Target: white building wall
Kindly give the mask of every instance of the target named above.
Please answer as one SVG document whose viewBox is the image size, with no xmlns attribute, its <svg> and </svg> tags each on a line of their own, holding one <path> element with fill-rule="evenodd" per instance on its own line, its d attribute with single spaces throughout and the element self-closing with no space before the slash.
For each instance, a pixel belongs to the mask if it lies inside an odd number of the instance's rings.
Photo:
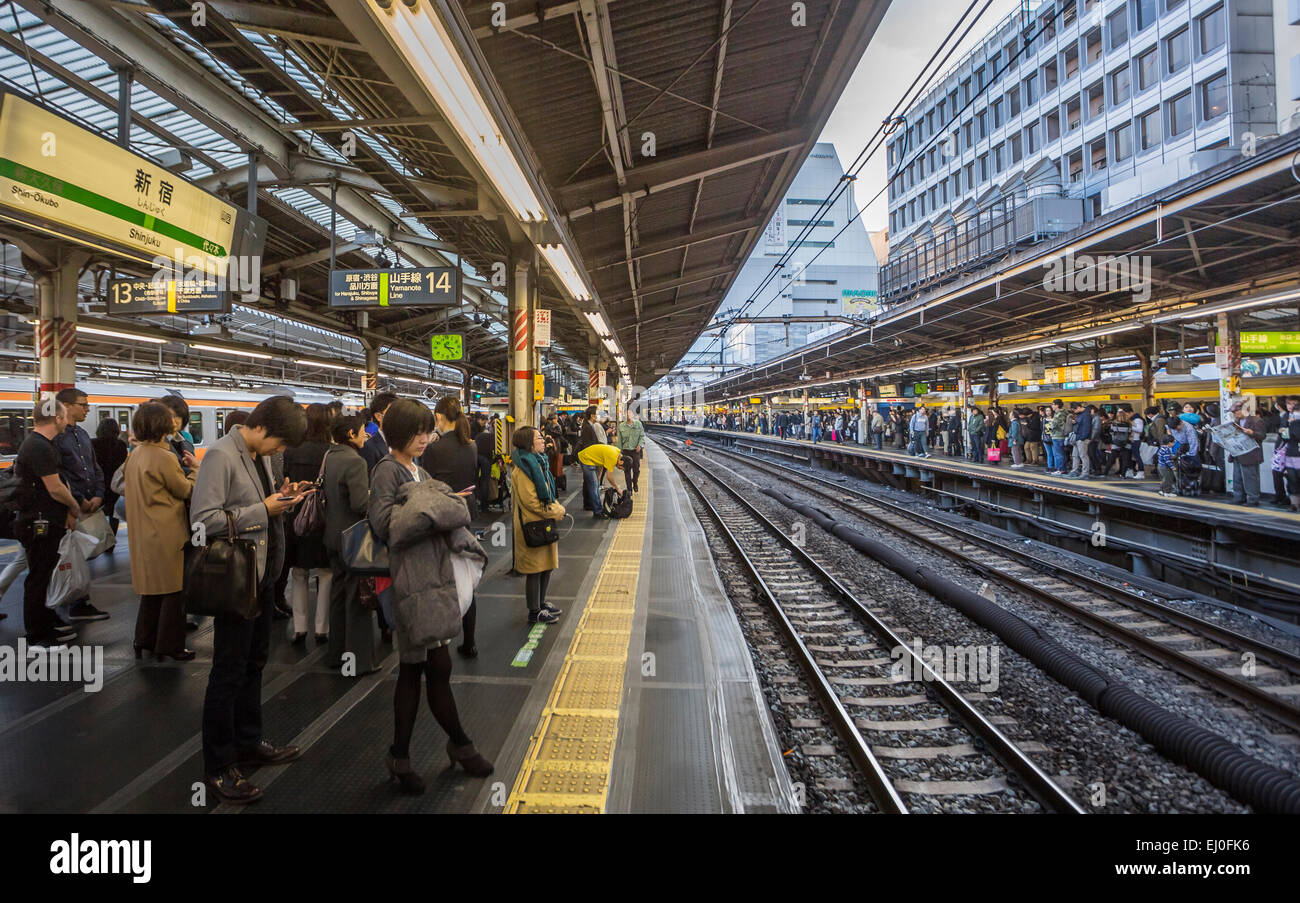
<svg viewBox="0 0 1300 903">
<path fill-rule="evenodd" d="M 1277 76 L 1278 133 L 1283 134 L 1300 127 L 1300 0 L 1275 0 L 1274 23 L 1274 36 Z"/>
<path fill-rule="evenodd" d="M 1029 34 L 1055 18 L 1054 35 L 1042 34 L 994 82 L 989 80 L 1023 44 L 1020 13 L 1007 17 L 980 47 L 941 79 L 937 86 L 908 111 L 906 126 L 897 130 L 889 143 L 890 172 L 903 171 L 890 185 L 890 242 L 900 246 L 918 227 L 967 200 L 975 201 L 1046 159 L 1057 166 L 1065 194 L 1085 200 L 1085 216 L 1091 217 L 1236 154 L 1245 132 L 1269 135 L 1277 124 L 1274 52 L 1274 0 L 1046 0 L 1030 13 Z M 1155 62 L 1155 78 L 1141 79 L 1143 61 Z M 1070 22 L 1054 13 L 1073 5 L 1075 13 Z M 921 148 L 928 148 L 922 161 L 912 162 Z"/>
<path fill-rule="evenodd" d="M 876 299 L 879 266 L 866 230 L 860 219 L 852 184 L 831 207 L 819 211 L 819 205 L 835 191 L 845 173 L 832 143 L 817 143 L 719 309 L 720 319 L 741 307 L 757 290 L 756 300 L 745 313 L 753 317 L 810 316 L 834 316 L 854 312 L 855 306 Z M 807 335 L 825 327 L 824 323 L 793 323 L 789 324 L 741 324 L 729 328 L 726 338 L 725 366 L 750 365 L 793 350 L 807 343 Z M 683 362 L 706 361 L 705 348 L 719 348 L 716 331 L 703 335 L 693 345 Z M 780 259 L 803 233 L 805 237 L 784 268 L 782 274 L 757 291 Z"/>
</svg>

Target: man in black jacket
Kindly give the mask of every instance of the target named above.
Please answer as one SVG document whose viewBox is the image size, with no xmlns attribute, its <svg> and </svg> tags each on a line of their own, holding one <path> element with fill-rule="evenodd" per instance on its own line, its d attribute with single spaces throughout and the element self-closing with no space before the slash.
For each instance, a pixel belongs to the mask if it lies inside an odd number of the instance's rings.
<svg viewBox="0 0 1300 903">
<path fill-rule="evenodd" d="M 382 430 L 383 417 L 388 408 L 399 397 L 393 392 L 381 392 L 373 398 L 370 408 L 370 416 L 379 427 L 361 449 L 361 454 L 366 463 L 367 471 L 371 471 L 380 460 L 388 454 L 389 449 Z"/>
</svg>

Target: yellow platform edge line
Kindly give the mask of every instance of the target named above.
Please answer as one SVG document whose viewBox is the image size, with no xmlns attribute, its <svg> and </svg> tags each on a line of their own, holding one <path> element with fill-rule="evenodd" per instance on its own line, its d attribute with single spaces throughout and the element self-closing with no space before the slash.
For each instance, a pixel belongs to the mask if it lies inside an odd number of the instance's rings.
<svg viewBox="0 0 1300 903">
<path fill-rule="evenodd" d="M 648 517 L 644 507 L 639 506 L 632 516 L 620 522 L 601 562 L 598 577 L 592 589 L 536 729 L 533 733 L 504 810 L 505 814 L 517 814 L 522 806 L 544 806 L 570 810 L 592 810 L 604 813 L 618 734 L 617 723 L 621 710 L 622 690 L 628 655 Z M 581 762 L 543 757 L 542 750 L 557 715 L 573 718 L 615 719 L 609 742 L 609 755 L 602 760 Z M 620 664 L 611 680 L 617 685 L 619 705 L 612 709 L 591 709 L 560 706 L 560 701 L 575 670 L 581 673 L 587 670 L 580 666 Z M 601 793 L 540 793 L 526 789 L 535 772 L 579 772 L 606 778 Z M 625 638 L 622 655 L 594 655 L 581 650 L 584 635 Z M 592 614 L 626 617 L 627 628 L 602 629 L 587 627 Z M 600 675 L 583 674 L 599 683 L 604 681 Z M 613 689 L 613 683 L 599 689 Z"/>
</svg>

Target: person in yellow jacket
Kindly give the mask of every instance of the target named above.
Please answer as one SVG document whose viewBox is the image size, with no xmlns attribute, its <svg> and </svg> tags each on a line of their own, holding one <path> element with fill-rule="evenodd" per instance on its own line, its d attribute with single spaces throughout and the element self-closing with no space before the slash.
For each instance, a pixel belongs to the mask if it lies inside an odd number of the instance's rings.
<svg viewBox="0 0 1300 903">
<path fill-rule="evenodd" d="M 591 488 L 595 495 L 587 500 L 594 512 L 593 519 L 602 519 L 606 517 L 601 500 L 600 486 L 603 479 L 616 489 L 623 493 L 621 464 L 623 460 L 621 452 L 614 446 L 599 443 L 590 445 L 578 453 L 578 460 L 586 472 L 593 475 L 594 479 L 584 480 L 584 485 Z"/>
</svg>

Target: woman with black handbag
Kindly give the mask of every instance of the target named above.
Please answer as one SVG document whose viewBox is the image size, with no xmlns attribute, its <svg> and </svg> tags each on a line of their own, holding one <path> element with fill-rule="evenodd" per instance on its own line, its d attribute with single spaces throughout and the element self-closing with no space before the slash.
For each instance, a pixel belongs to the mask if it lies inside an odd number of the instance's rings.
<svg viewBox="0 0 1300 903">
<path fill-rule="evenodd" d="M 558 566 L 558 545 L 554 527 L 566 514 L 565 508 L 557 501 L 555 486 L 544 450 L 544 436 L 534 427 L 521 427 L 514 432 L 513 443 L 517 451 L 511 478 L 515 507 L 513 530 L 514 566 L 516 571 L 526 576 L 526 596 L 529 623 L 553 623 L 559 619 L 560 609 L 545 602 L 551 572 Z"/>
</svg>

